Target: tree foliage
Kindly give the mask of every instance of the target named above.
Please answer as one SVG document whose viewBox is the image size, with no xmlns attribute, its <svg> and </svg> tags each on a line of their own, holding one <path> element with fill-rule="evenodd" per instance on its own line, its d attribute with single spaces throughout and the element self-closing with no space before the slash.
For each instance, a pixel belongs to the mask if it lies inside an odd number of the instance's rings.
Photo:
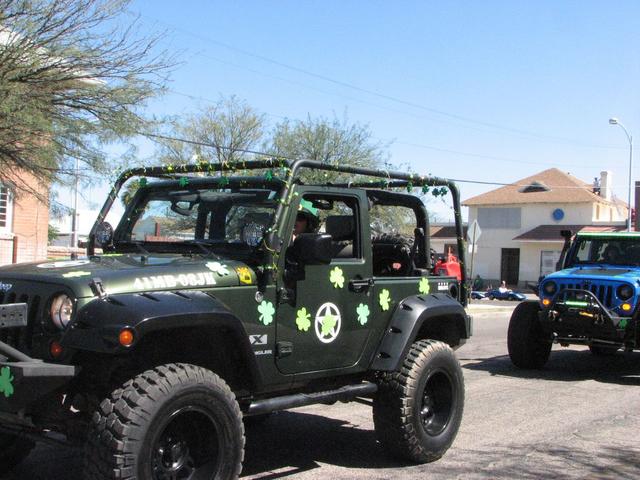
<svg viewBox="0 0 640 480">
<path fill-rule="evenodd" d="M 369 126 L 349 122 L 346 117 L 341 120 L 337 118 L 329 119 L 324 117 L 314 118 L 310 116 L 304 121 L 299 120 L 293 121 L 288 119 L 276 125 L 267 148 L 269 153 L 288 158 L 303 158 L 334 165 L 339 164 L 373 168 L 383 168 L 388 156 L 385 146 L 373 140 Z M 337 180 L 338 175 L 321 172 L 303 172 L 303 178 L 307 181 Z"/>
<path fill-rule="evenodd" d="M 256 148 L 265 136 L 266 128 L 265 117 L 251 106 L 234 96 L 226 98 L 222 97 L 215 103 L 204 108 L 198 112 L 182 119 L 172 121 L 172 137 L 189 140 L 186 142 L 169 138 L 160 139 L 160 151 L 158 157 L 162 163 L 185 163 L 196 160 L 202 162 L 215 163 L 219 162 L 229 164 L 254 157 L 248 151 Z"/>
<path fill-rule="evenodd" d="M 172 59 L 164 52 L 156 52 L 161 35 L 138 35 L 137 20 L 124 18 L 128 0 L 0 0 L 0 169 L 18 191 L 26 189 L 33 193 L 15 172 L 22 170 L 29 172 L 46 184 L 65 179 L 64 174 L 70 172 L 77 158 L 85 168 L 100 173 L 106 170 L 105 143 L 132 135 L 146 124 L 138 109 L 150 98 L 160 92 L 172 65 Z"/>
</svg>

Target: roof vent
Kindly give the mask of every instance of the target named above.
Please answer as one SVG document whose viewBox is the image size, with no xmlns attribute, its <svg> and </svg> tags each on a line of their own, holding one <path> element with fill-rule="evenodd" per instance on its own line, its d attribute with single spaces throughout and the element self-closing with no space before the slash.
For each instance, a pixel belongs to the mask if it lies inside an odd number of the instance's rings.
<svg viewBox="0 0 640 480">
<path fill-rule="evenodd" d="M 550 188 L 543 183 L 542 183 L 538 181 L 535 181 L 530 184 L 525 186 L 518 190 L 519 192 L 523 193 L 546 192 L 551 191 L 551 188 Z"/>
</svg>

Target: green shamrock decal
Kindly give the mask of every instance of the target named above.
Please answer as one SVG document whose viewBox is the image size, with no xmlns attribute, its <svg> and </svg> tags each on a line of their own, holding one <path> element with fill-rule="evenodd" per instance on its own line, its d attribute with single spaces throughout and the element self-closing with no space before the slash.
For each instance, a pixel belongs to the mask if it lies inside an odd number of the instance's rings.
<svg viewBox="0 0 640 480">
<path fill-rule="evenodd" d="M 310 319 L 310 313 L 307 312 L 306 308 L 303 307 L 297 311 L 296 323 L 299 330 L 305 332 L 309 330 L 311 324 Z"/>
<path fill-rule="evenodd" d="M 272 181 L 273 179 L 273 172 L 272 170 L 268 170 L 265 174 L 264 178 L 268 181 Z"/>
<path fill-rule="evenodd" d="M 385 311 L 389 310 L 391 299 L 389 291 L 386 289 L 384 289 L 380 292 L 379 297 L 379 303 L 382 310 Z"/>
<path fill-rule="evenodd" d="M 627 319 L 621 319 L 618 324 L 618 327 L 621 328 L 626 328 L 628 321 Z"/>
<path fill-rule="evenodd" d="M 361 325 L 365 325 L 367 323 L 370 312 L 368 305 L 361 303 L 360 303 L 356 310 L 356 312 L 358 316 L 358 321 L 359 321 Z"/>
<path fill-rule="evenodd" d="M 430 285 L 428 279 L 423 277 L 420 281 L 418 287 L 420 293 L 425 295 L 429 293 L 430 291 Z"/>
<path fill-rule="evenodd" d="M 261 321 L 265 326 L 270 324 L 273 320 L 273 316 L 275 313 L 275 309 L 272 303 L 264 299 L 258 307 L 258 311 L 260 314 L 259 321 Z"/>
<path fill-rule="evenodd" d="M 179 181 L 180 188 L 181 187 L 185 187 L 187 186 L 189 182 L 188 178 L 184 177 L 181 177 Z"/>
<path fill-rule="evenodd" d="M 219 262 L 208 262 L 206 265 L 207 268 L 213 272 L 219 274 L 217 275 L 224 276 L 229 275 L 229 271 L 227 267 Z"/>
<path fill-rule="evenodd" d="M 147 178 L 143 177 L 139 180 L 139 187 L 142 188 L 146 187 L 148 183 L 148 182 Z"/>
<path fill-rule="evenodd" d="M 12 382 L 14 378 L 11 374 L 9 367 L 3 367 L 0 370 L 0 393 L 4 393 L 4 396 L 7 398 L 13 395 L 14 391 Z"/>
<path fill-rule="evenodd" d="M 322 324 L 321 335 L 324 337 L 331 334 L 337 323 L 337 318 L 330 314 L 328 314 L 323 317 Z"/>
<path fill-rule="evenodd" d="M 344 284 L 344 277 L 343 272 L 341 268 L 336 266 L 335 268 L 330 271 L 330 282 L 333 284 L 334 288 L 343 288 Z"/>
</svg>

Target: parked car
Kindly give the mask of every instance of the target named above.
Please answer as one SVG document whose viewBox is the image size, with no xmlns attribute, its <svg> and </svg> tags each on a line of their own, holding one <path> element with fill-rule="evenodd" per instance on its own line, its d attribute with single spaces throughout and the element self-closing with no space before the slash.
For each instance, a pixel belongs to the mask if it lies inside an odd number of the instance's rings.
<svg viewBox="0 0 640 480">
<path fill-rule="evenodd" d="M 522 301 L 526 299 L 526 296 L 520 292 L 512 291 L 514 290 L 502 290 L 495 288 L 495 289 L 488 290 L 485 297 L 491 300 L 495 299 L 502 300 Z"/>
</svg>

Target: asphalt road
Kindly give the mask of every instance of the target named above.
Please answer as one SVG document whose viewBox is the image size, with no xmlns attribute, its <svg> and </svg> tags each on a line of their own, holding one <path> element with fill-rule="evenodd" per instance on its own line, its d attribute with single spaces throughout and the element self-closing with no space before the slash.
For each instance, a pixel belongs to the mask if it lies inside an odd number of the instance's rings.
<svg viewBox="0 0 640 480">
<path fill-rule="evenodd" d="M 359 403 L 307 407 L 274 415 L 265 422 L 248 430 L 243 479 L 274 479 L 288 477 L 298 480 L 315 478 L 354 479 L 427 478 L 431 479 L 558 478 L 640 478 L 640 353 L 621 353 L 611 358 L 594 357 L 583 347 L 563 348 L 555 346 L 546 369 L 536 372 L 519 371 L 512 366 L 506 353 L 506 331 L 509 315 L 509 304 L 505 303 L 494 309 L 490 305 L 475 308 L 475 334 L 471 341 L 457 352 L 463 367 L 466 385 L 466 404 L 464 418 L 456 441 L 441 460 L 427 465 L 403 464 L 385 454 L 375 442 L 370 407 Z M 7 480 L 79 480 L 81 476 L 81 452 L 41 445 Z"/>
</svg>

